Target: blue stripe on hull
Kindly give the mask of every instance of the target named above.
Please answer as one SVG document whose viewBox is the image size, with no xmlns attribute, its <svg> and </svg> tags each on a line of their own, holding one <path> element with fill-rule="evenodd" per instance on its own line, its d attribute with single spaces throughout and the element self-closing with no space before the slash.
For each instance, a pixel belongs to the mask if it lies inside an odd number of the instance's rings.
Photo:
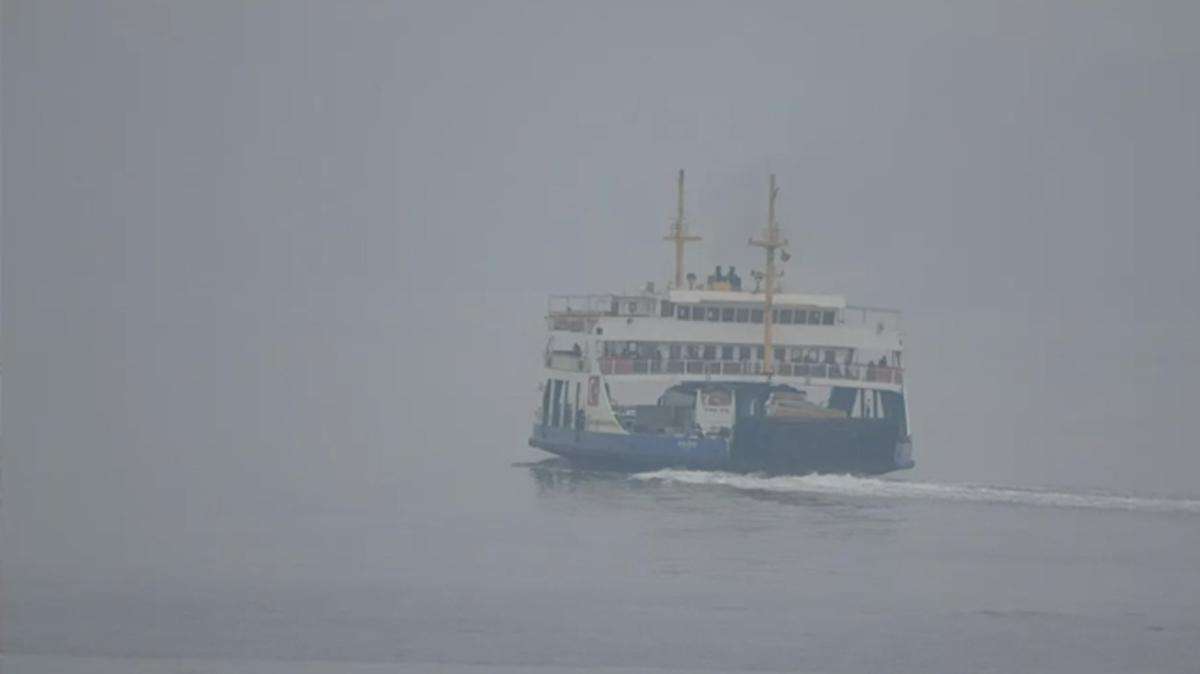
<svg viewBox="0 0 1200 674">
<path fill-rule="evenodd" d="M 706 469 L 717 469 L 728 465 L 729 449 L 727 441 L 719 439 L 640 434 L 603 433 L 564 428 L 534 425 L 529 445 L 563 456 L 605 462 L 630 464 L 642 467 L 676 467 Z"/>
</svg>

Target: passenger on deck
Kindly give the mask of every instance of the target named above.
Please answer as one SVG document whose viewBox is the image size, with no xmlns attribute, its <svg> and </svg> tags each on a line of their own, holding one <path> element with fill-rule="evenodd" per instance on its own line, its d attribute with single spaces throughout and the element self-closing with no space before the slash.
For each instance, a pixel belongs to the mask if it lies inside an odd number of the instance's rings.
<svg viewBox="0 0 1200 674">
<path fill-rule="evenodd" d="M 582 353 L 581 347 L 579 343 L 575 343 L 572 348 L 572 354 L 576 357 L 581 357 Z"/>
<path fill-rule="evenodd" d="M 715 269 L 715 273 L 709 277 L 708 281 L 710 287 L 714 287 L 717 284 L 725 282 L 726 278 L 722 272 L 722 267 L 718 265 Z"/>
<path fill-rule="evenodd" d="M 741 278 L 736 274 L 735 267 L 731 265 L 727 277 L 729 283 L 733 291 L 741 291 Z"/>
</svg>

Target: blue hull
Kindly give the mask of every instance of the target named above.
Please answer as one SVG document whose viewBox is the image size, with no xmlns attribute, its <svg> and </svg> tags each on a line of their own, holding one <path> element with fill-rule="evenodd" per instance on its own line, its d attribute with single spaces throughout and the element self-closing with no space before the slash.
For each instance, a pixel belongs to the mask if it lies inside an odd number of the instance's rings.
<svg viewBox="0 0 1200 674">
<path fill-rule="evenodd" d="M 535 425 L 529 442 L 531 446 L 562 456 L 598 463 L 618 464 L 640 468 L 659 468 L 668 467 L 698 469 L 720 469 L 729 467 L 729 442 L 720 439 L 670 436 L 665 435 L 600 433 L 566 428 Z"/>
<path fill-rule="evenodd" d="M 880 420 L 843 419 L 794 423 L 747 417 L 738 423 L 733 443 L 723 439 L 644 434 L 605 433 L 534 425 L 529 445 L 565 457 L 624 468 L 643 469 L 667 467 L 784 474 L 829 473 L 880 474 L 913 467 L 910 444 L 893 423 Z"/>
</svg>

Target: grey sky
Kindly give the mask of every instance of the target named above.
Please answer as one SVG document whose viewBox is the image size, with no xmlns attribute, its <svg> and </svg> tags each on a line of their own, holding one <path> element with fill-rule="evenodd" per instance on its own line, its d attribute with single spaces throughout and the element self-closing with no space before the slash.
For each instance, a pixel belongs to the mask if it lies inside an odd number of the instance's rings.
<svg viewBox="0 0 1200 674">
<path fill-rule="evenodd" d="M 690 226 L 707 241 L 688 256 L 693 269 L 758 263 L 744 243 L 763 223 L 767 173 L 781 180 L 780 220 L 797 253 L 784 281 L 790 289 L 846 293 L 854 303 L 899 306 L 905 312 L 919 473 L 930 478 L 1193 492 L 1200 461 L 1193 429 L 1200 244 L 1200 4 L 1192 2 L 528 2 L 29 2 L 3 6 L 3 467 L 5 556 L 10 575 L 87 555 L 111 578 L 132 572 L 130 549 L 177 547 L 176 572 L 199 568 L 205 538 L 187 527 L 220 527 L 358 489 L 373 474 L 403 474 L 414 490 L 455 494 L 452 469 L 524 459 L 545 293 L 620 289 L 667 278 L 674 170 L 688 169 Z M 488 449 L 432 456 L 406 449 L 415 437 L 438 445 L 459 404 L 488 409 Z"/>
</svg>

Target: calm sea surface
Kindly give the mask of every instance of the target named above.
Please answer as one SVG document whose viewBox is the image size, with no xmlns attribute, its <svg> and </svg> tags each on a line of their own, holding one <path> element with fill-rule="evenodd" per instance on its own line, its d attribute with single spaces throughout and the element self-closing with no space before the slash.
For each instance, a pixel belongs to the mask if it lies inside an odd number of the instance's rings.
<svg viewBox="0 0 1200 674">
<path fill-rule="evenodd" d="M 764 477 L 681 471 L 623 474 L 579 470 L 556 460 L 465 468 L 448 454 L 410 472 L 368 479 L 353 498 L 264 499 L 240 526 L 233 517 L 189 538 L 223 546 L 195 568 L 195 578 L 134 572 L 115 583 L 78 584 L 32 573 L 4 596 L 4 672 L 388 672 L 745 670 L 835 672 L 1200 672 L 1200 500 L 1109 492 L 1041 490 L 844 476 Z"/>
</svg>

